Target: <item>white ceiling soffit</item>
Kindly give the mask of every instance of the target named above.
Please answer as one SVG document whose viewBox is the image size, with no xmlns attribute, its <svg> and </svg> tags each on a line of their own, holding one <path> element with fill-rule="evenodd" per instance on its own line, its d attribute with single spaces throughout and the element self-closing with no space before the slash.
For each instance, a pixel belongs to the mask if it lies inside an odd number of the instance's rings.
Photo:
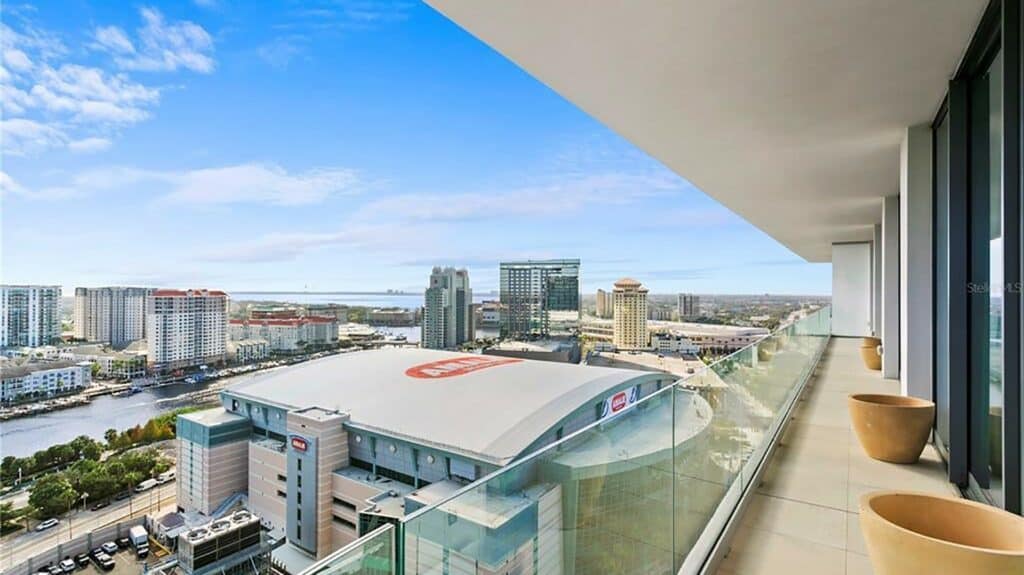
<svg viewBox="0 0 1024 575">
<path fill-rule="evenodd" d="M 830 261 L 831 242 L 872 239 L 871 226 L 880 220 L 880 197 L 898 193 L 898 146 L 905 126 L 932 120 L 952 74 L 986 5 L 986 0 L 642 0 L 633 1 L 541 0 L 426 0 L 433 7 L 603 123 L 804 258 L 813 261 Z"/>
</svg>

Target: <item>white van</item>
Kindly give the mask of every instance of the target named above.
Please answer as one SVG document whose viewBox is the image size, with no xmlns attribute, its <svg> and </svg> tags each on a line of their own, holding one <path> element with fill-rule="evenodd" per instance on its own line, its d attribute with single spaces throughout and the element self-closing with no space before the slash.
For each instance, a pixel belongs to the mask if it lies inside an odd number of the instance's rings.
<svg viewBox="0 0 1024 575">
<path fill-rule="evenodd" d="M 158 485 L 157 480 L 153 479 L 147 479 L 135 487 L 135 492 L 139 493 L 150 490 Z"/>
<path fill-rule="evenodd" d="M 165 484 L 175 479 L 175 470 L 172 469 L 158 475 L 156 481 L 159 485 Z"/>
</svg>

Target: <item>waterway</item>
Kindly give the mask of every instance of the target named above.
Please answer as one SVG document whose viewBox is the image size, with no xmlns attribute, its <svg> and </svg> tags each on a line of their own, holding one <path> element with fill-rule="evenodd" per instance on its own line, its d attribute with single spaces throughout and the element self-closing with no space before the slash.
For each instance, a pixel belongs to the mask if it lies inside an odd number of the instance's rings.
<svg viewBox="0 0 1024 575">
<path fill-rule="evenodd" d="M 0 453 L 4 456 L 26 456 L 55 444 L 68 442 L 81 434 L 101 440 L 105 431 L 113 427 L 119 431 L 144 423 L 156 415 L 189 404 L 181 395 L 204 389 L 205 385 L 174 384 L 146 390 L 128 397 L 98 396 L 88 405 L 0 422 Z"/>
<path fill-rule="evenodd" d="M 204 389 L 206 385 L 175 384 L 146 390 L 128 397 L 99 396 L 88 405 L 0 422 L 0 457 L 13 456 L 26 456 L 55 444 L 68 442 L 81 434 L 100 440 L 107 429 L 113 428 L 119 431 L 144 423 L 153 417 L 167 411 L 190 404 L 189 400 L 179 396 Z M 410 343 L 420 342 L 420 326 L 410 327 L 381 327 L 376 329 L 381 333 L 395 335 L 404 335 Z M 477 337 L 492 337 L 496 335 L 496 331 L 477 329 Z M 235 378 L 216 380 L 217 385 L 230 385 L 233 380 L 250 376 L 242 375 Z"/>
</svg>

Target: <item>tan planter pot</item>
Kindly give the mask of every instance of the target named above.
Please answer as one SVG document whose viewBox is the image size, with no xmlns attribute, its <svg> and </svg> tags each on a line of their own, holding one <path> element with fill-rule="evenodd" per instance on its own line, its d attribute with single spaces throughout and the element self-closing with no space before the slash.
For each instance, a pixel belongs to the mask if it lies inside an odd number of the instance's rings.
<svg viewBox="0 0 1024 575">
<path fill-rule="evenodd" d="M 882 344 L 881 339 L 873 336 L 862 337 L 862 347 L 869 347 L 876 348 Z"/>
<path fill-rule="evenodd" d="M 868 369 L 875 370 L 881 370 L 881 357 L 878 353 L 877 346 L 868 347 L 863 345 L 860 349 L 863 362 Z"/>
<path fill-rule="evenodd" d="M 968 500 L 913 492 L 882 491 L 865 494 L 860 499 L 860 523 L 875 575 L 986 574 L 1024 573 L 1024 519 L 1000 509 Z"/>
<path fill-rule="evenodd" d="M 917 461 L 926 443 L 934 420 L 935 406 L 933 402 L 917 398 L 895 395 L 871 394 L 853 394 L 848 397 L 848 407 L 853 427 L 865 452 L 872 458 L 893 463 L 913 463 Z"/>
</svg>

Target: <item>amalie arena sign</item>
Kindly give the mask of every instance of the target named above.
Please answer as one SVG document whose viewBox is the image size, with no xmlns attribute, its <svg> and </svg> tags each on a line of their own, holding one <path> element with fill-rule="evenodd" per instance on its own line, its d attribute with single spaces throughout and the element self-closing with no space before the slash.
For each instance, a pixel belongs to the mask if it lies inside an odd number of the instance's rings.
<svg viewBox="0 0 1024 575">
<path fill-rule="evenodd" d="M 405 374 L 410 377 L 422 379 L 432 379 L 454 377 L 489 368 L 508 364 L 521 362 L 521 359 L 498 357 L 492 356 L 474 355 L 441 360 L 414 366 L 406 370 Z"/>
</svg>

